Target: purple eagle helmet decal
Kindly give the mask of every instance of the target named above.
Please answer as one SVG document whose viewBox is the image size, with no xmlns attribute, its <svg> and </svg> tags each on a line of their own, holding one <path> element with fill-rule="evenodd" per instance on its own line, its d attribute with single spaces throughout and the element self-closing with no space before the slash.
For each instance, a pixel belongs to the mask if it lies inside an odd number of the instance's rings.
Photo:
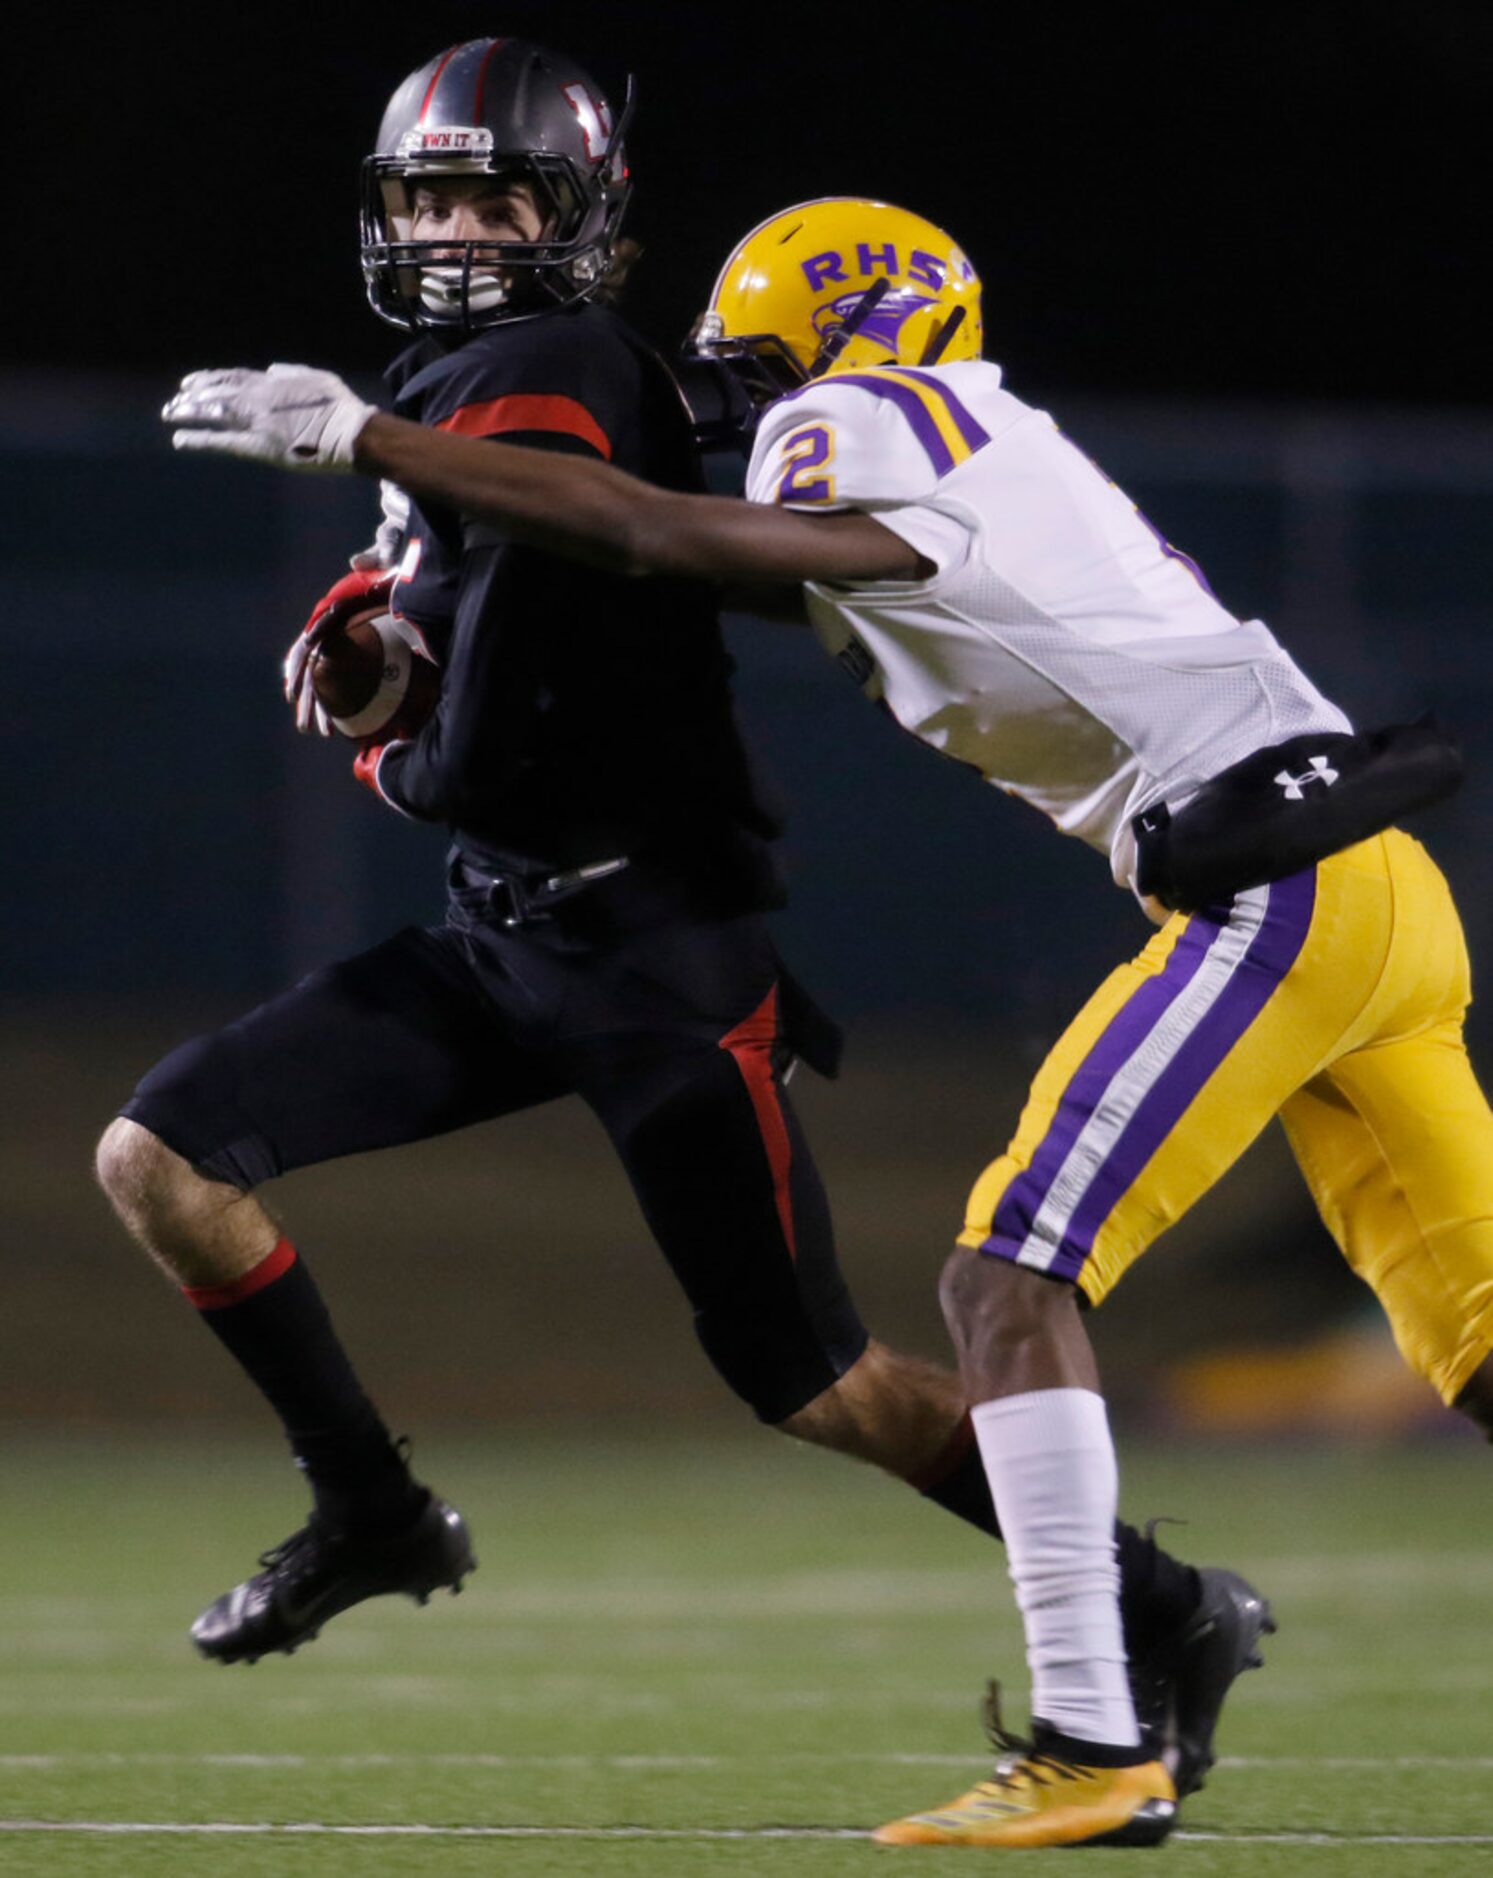
<svg viewBox="0 0 1493 1878">
<path fill-rule="evenodd" d="M 900 337 L 904 324 L 915 312 L 939 305 L 937 295 L 928 293 L 924 288 L 906 286 L 889 288 L 858 327 L 858 336 L 868 344 L 882 346 L 891 354 L 899 356 Z M 852 314 L 863 299 L 864 288 L 816 308 L 813 315 L 814 330 L 823 338 Z"/>
</svg>

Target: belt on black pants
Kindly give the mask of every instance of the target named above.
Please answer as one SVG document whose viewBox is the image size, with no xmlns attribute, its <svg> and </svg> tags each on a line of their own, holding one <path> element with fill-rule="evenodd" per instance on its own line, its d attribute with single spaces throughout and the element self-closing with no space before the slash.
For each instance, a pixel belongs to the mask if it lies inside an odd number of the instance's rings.
<svg viewBox="0 0 1493 1878">
<path fill-rule="evenodd" d="M 448 851 L 448 887 L 452 904 L 468 917 L 510 932 L 545 924 L 571 938 L 600 944 L 660 925 L 732 919 L 782 904 L 782 889 L 768 853 L 735 830 L 702 830 L 696 837 L 639 853 L 607 857 L 566 869 L 492 867 L 459 845 Z"/>
<path fill-rule="evenodd" d="M 514 932 L 545 921 L 563 922 L 567 936 L 603 942 L 674 920 L 724 919 L 761 911 L 753 896 L 713 894 L 698 881 L 618 856 L 561 872 L 492 874 L 454 849 L 448 863 L 450 900 L 465 911 Z M 779 960 L 779 1042 L 786 1056 L 800 1058 L 819 1074 L 832 1079 L 838 1074 L 844 1035 Z"/>
<path fill-rule="evenodd" d="M 557 872 L 490 874 L 457 854 L 451 860 L 448 878 L 451 898 L 467 910 L 495 920 L 506 929 L 516 929 L 551 918 L 553 909 L 631 867 L 630 857 L 620 856 Z"/>
</svg>

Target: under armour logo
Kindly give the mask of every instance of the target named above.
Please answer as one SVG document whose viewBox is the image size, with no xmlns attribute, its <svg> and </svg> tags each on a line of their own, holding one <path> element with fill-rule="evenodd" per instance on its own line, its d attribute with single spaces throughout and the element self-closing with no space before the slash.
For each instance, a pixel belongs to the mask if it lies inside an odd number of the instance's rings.
<svg viewBox="0 0 1493 1878">
<path fill-rule="evenodd" d="M 1305 786 L 1318 781 L 1328 788 L 1339 779 L 1339 773 L 1331 767 L 1327 757 L 1318 755 L 1309 759 L 1309 768 L 1298 776 L 1294 776 L 1287 770 L 1282 770 L 1276 774 L 1273 780 L 1282 788 L 1286 799 L 1294 801 L 1303 799 Z"/>
</svg>

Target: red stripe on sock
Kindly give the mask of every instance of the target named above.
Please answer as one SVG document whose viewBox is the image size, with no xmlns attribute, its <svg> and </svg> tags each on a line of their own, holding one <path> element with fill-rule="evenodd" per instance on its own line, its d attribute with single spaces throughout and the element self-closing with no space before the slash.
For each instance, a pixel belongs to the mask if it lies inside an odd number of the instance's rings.
<svg viewBox="0 0 1493 1878">
<path fill-rule="evenodd" d="M 721 1039 L 718 1046 L 732 1055 L 747 1087 L 771 1171 L 777 1212 L 790 1257 L 796 1261 L 796 1242 L 790 1183 L 791 1167 L 791 1143 L 774 1080 L 772 1056 L 777 1034 L 777 988 L 775 984 L 755 1011 Z"/>
<path fill-rule="evenodd" d="M 283 1238 L 262 1261 L 237 1279 L 223 1285 L 183 1287 L 184 1297 L 197 1309 L 206 1310 L 223 1308 L 242 1302 L 280 1278 L 296 1260 L 297 1254 L 294 1246 Z"/>
<path fill-rule="evenodd" d="M 907 1483 L 919 1492 L 926 1493 L 950 1477 L 964 1462 L 976 1440 L 976 1432 L 971 1418 L 967 1412 L 956 1426 L 949 1439 L 929 1466 L 918 1473 L 907 1476 Z"/>
</svg>

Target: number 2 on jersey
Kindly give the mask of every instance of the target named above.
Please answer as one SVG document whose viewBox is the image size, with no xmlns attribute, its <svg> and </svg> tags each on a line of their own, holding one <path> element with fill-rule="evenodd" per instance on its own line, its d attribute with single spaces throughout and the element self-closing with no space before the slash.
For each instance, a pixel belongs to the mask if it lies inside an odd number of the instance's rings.
<svg viewBox="0 0 1493 1878">
<path fill-rule="evenodd" d="M 828 502 L 834 500 L 834 483 L 832 475 L 812 473 L 827 469 L 834 459 L 833 431 L 820 423 L 792 433 L 784 440 L 783 471 L 774 499 L 780 503 L 803 503 Z"/>
</svg>

